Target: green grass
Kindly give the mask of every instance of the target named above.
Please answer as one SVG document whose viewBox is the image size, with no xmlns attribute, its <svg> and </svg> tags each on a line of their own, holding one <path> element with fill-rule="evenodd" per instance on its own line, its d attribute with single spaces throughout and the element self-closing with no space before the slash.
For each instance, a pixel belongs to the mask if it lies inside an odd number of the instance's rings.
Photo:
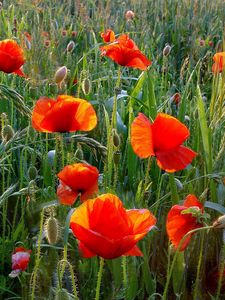
<svg viewBox="0 0 225 300">
<path fill-rule="evenodd" d="M 46 1 L 9 1 L 4 1 L 0 14 L 0 39 L 13 38 L 25 46 L 23 31 L 31 34 L 31 48 L 26 50 L 26 63 L 23 69 L 30 79 L 26 79 L 0 72 L 0 105 L 1 127 L 11 125 L 16 135 L 6 143 L 1 142 L 0 147 L 0 233 L 0 299 L 54 299 L 60 285 L 75 299 L 75 285 L 80 299 L 94 299 L 99 265 L 99 258 L 85 259 L 79 256 L 76 239 L 69 233 L 66 218 L 70 212 L 68 208 L 58 205 L 56 193 L 57 181 L 56 173 L 66 164 L 74 163 L 79 159 L 77 149 L 82 149 L 84 160 L 98 168 L 103 177 L 99 193 L 112 192 L 118 195 L 127 208 L 149 208 L 157 218 L 157 230 L 153 230 L 140 244 L 144 257 L 127 257 L 125 266 L 122 258 L 105 261 L 99 299 L 141 299 L 161 299 L 165 288 L 167 277 L 174 255 L 169 244 L 165 228 L 166 215 L 172 204 L 182 201 L 188 193 L 193 193 L 202 201 L 211 217 L 210 224 L 224 212 L 225 186 L 224 151 L 225 147 L 224 122 L 225 74 L 213 75 L 211 70 L 213 54 L 223 50 L 223 34 L 225 15 L 225 1 L 164 0 L 122 1 L 91 0 L 83 1 Z M 158 168 L 154 158 L 141 160 L 134 154 L 130 144 L 130 125 L 137 113 L 142 112 L 153 119 L 160 110 L 180 119 L 191 130 L 187 145 L 199 154 L 191 165 L 182 171 L 170 176 Z M 197 233 L 183 255 L 179 254 L 176 260 L 166 299 L 223 299 L 225 291 L 224 284 L 219 288 L 212 288 L 213 272 L 217 272 L 224 257 L 224 242 L 221 231 L 214 230 L 207 233 Z M 42 96 L 54 97 L 58 94 L 70 94 L 87 100 L 93 104 L 98 115 L 98 126 L 87 135 L 75 133 L 62 135 L 38 133 L 30 125 L 30 115 L 35 102 Z M 121 74 L 118 80 L 119 67 L 110 60 L 100 55 L 99 46 L 103 43 L 99 33 L 108 28 L 112 28 L 116 34 L 128 33 L 145 55 L 152 60 L 152 65 L 147 72 L 125 68 L 121 68 Z M 33 250 L 28 269 L 14 280 L 7 275 L 11 272 L 11 254 L 18 244 Z M 56 245 L 50 245 L 40 229 L 52 210 L 60 225 L 60 238 Z M 119 148 L 113 147 L 111 141 L 111 120 L 113 109 L 113 100 L 120 89 L 113 115 L 121 141 Z M 57 68 L 64 65 L 69 69 L 69 74 L 60 91 L 54 83 L 54 75 Z M 47 152 L 55 149 L 58 153 L 57 165 L 49 166 Z M 181 93 L 181 102 L 178 108 L 169 101 L 175 92 Z M 135 20 L 126 23 L 124 12 L 131 8 L 136 14 Z M 87 96 L 82 88 L 82 82 L 86 77 L 91 81 L 91 90 Z M 163 57 L 162 52 L 166 42 L 173 47 L 168 57 Z M 40 34 L 44 31 L 49 32 L 50 46 L 45 48 L 44 39 Z M 70 39 L 76 43 L 73 53 L 64 52 Z M 32 165 L 37 169 L 38 175 L 31 179 L 28 171 Z M 120 152 L 119 164 L 115 165 L 112 160 L 115 150 Z M 124 275 L 126 271 L 127 283 L 124 290 Z M 75 87 L 71 84 L 75 78 L 79 81 Z M 205 46 L 200 46 L 199 39 L 205 40 Z M 72 38 L 71 31 L 76 31 L 77 35 Z M 62 29 L 67 31 L 66 36 L 62 36 Z M 59 272 L 61 277 L 61 283 L 57 281 Z M 115 120 L 115 111 L 120 117 Z M 209 41 L 213 41 L 213 46 L 209 46 Z"/>
</svg>

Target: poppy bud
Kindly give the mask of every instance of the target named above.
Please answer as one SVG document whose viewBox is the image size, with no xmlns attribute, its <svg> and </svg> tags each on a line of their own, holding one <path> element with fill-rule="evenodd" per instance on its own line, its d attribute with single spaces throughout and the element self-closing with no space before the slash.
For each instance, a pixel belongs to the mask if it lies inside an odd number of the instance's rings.
<svg viewBox="0 0 225 300">
<path fill-rule="evenodd" d="M 67 67 L 65 66 L 60 67 L 57 71 L 56 70 L 55 76 L 54 78 L 56 83 L 59 85 L 61 84 L 61 83 L 65 78 L 67 74 Z"/>
<path fill-rule="evenodd" d="M 59 228 L 57 219 L 52 216 L 49 216 L 51 217 L 47 219 L 44 226 L 45 230 L 46 237 L 49 243 L 50 244 L 52 245 L 56 243 L 58 239 L 59 233 Z"/>
<path fill-rule="evenodd" d="M 30 166 L 28 170 L 28 176 L 29 180 L 35 180 L 37 178 L 38 172 L 35 166 Z"/>
<path fill-rule="evenodd" d="M 75 45 L 74 41 L 71 40 L 68 44 L 66 50 L 68 52 L 72 52 L 74 50 L 75 46 Z"/>
<path fill-rule="evenodd" d="M 62 289 L 60 290 L 56 293 L 55 300 L 70 300 L 70 297 L 67 291 L 68 290 Z"/>
<path fill-rule="evenodd" d="M 163 56 L 168 56 L 170 54 L 171 50 L 171 46 L 168 44 L 167 43 L 163 50 Z"/>
<path fill-rule="evenodd" d="M 13 128 L 9 125 L 5 125 L 2 129 L 2 139 L 6 142 L 7 142 L 14 136 L 14 132 Z"/>
<path fill-rule="evenodd" d="M 112 129 L 113 143 L 115 147 L 119 147 L 120 143 L 120 137 L 117 132 L 116 129 Z"/>
<path fill-rule="evenodd" d="M 177 187 L 178 190 L 182 190 L 183 189 L 183 185 L 180 180 L 177 179 L 177 178 L 173 178 L 175 179 L 175 183 Z"/>
<path fill-rule="evenodd" d="M 44 43 L 44 44 L 47 49 L 50 45 L 50 40 L 45 40 Z"/>
<path fill-rule="evenodd" d="M 214 44 L 213 41 L 209 41 L 208 44 L 210 47 L 213 47 Z"/>
<path fill-rule="evenodd" d="M 135 15 L 133 11 L 131 10 L 127 10 L 129 11 L 126 11 L 125 15 L 125 19 L 128 21 L 134 19 Z"/>
<path fill-rule="evenodd" d="M 88 95 L 91 91 L 91 86 L 92 86 L 91 82 L 89 78 L 85 78 L 82 82 L 82 90 L 85 95 Z"/>
<path fill-rule="evenodd" d="M 225 215 L 222 215 L 224 216 L 220 216 L 213 224 L 213 227 L 216 228 L 225 229 Z"/>
<path fill-rule="evenodd" d="M 116 166 L 117 165 L 119 164 L 121 154 L 120 151 L 115 151 L 113 154 L 113 160 Z"/>
<path fill-rule="evenodd" d="M 205 41 L 201 39 L 199 39 L 199 45 L 201 46 L 205 46 Z"/>
<path fill-rule="evenodd" d="M 75 153 L 75 158 L 79 160 L 83 160 L 84 157 L 83 152 L 80 146 L 79 149 L 78 147 Z"/>
</svg>

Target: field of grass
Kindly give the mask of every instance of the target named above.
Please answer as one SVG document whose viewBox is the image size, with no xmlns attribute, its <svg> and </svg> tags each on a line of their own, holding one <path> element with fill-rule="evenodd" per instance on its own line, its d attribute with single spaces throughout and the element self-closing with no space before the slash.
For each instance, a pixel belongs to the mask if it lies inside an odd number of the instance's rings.
<svg viewBox="0 0 225 300">
<path fill-rule="evenodd" d="M 221 228 L 212 224 L 225 213 L 225 140 L 224 129 L 225 71 L 212 73 L 213 55 L 224 50 L 225 2 L 221 0 L 88 0 L 84 1 L 76 0 L 3 0 L 0 6 L 0 40 L 13 39 L 23 48 L 26 60 L 23 66 L 24 78 L 15 74 L 2 72 L 1 67 L 4 63 L 0 47 L 0 123 L 1 128 L 0 159 L 0 299 L 33 299 L 128 300 L 178 299 L 211 300 L 225 299 L 225 220 Z M 144 256 L 118 256 L 112 259 L 103 259 L 100 255 L 90 258 L 82 257 L 77 240 L 70 228 L 70 219 L 72 214 L 80 211 L 81 199 L 70 206 L 61 204 L 56 193 L 59 183 L 58 173 L 66 166 L 80 162 L 90 164 L 98 169 L 98 195 L 109 193 L 118 196 L 126 209 L 148 209 L 158 220 L 149 233 L 137 243 Z M 175 117 L 189 129 L 190 135 L 184 145 L 196 152 L 196 157 L 182 170 L 171 172 L 159 167 L 154 156 L 140 158 L 133 150 L 131 127 L 135 118 L 142 113 L 153 122 L 159 112 Z M 38 99 L 45 96 L 54 100 L 58 95 L 68 95 L 86 100 L 93 106 L 97 116 L 97 126 L 90 131 L 56 132 L 40 132 L 31 122 L 32 112 Z M 145 70 L 120 65 L 101 53 L 100 48 L 106 44 L 100 35 L 108 29 L 113 29 L 117 38 L 122 34 L 127 34 L 152 64 Z M 204 213 L 194 205 L 180 216 L 187 216 L 202 223 L 191 236 L 190 243 L 181 252 L 182 240 L 176 248 L 168 237 L 166 226 L 168 213 L 175 204 L 181 206 L 188 194 L 195 195 L 204 208 Z M 29 264 L 16 276 L 12 276 L 12 256 L 17 246 L 30 250 Z M 102 215 L 96 222 L 103 222 L 103 231 L 113 226 L 115 233 L 121 224 L 113 224 L 113 216 Z M 58 85 L 56 71 L 64 65 L 67 69 L 67 76 Z M 67 114 L 58 114 L 56 120 L 60 125 Z M 134 17 L 127 19 L 124 14 L 129 10 L 134 11 Z M 171 141 L 165 132 L 161 132 L 167 146 Z M 168 158 L 172 161 L 177 159 L 176 154 Z M 101 245 L 94 244 L 101 250 Z"/>
</svg>

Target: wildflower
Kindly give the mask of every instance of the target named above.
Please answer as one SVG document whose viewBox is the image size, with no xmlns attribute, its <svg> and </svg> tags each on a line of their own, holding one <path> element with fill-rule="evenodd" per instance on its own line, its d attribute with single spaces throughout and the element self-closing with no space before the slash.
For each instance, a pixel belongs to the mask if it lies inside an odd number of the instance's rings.
<svg viewBox="0 0 225 300">
<path fill-rule="evenodd" d="M 203 206 L 198 200 L 195 196 L 190 194 L 186 198 L 183 205 L 174 205 L 170 210 L 168 214 L 166 224 L 166 228 L 169 239 L 175 248 L 179 248 L 178 247 L 181 241 L 185 234 L 194 229 L 203 227 L 200 217 L 203 216 Z M 179 251 L 185 250 L 189 243 L 193 234 L 189 234 L 184 240 L 180 246 Z"/>
<path fill-rule="evenodd" d="M 143 113 L 139 113 L 138 117 L 135 118 L 132 124 L 131 129 L 131 144 L 134 151 L 140 158 L 146 158 L 152 156 L 156 156 L 157 163 L 160 168 L 168 172 L 173 172 L 181 170 L 185 168 L 193 159 L 197 154 L 197 153 L 188 148 L 183 146 L 182 143 L 189 137 L 190 133 L 187 127 L 178 120 L 171 116 L 164 113 L 158 113 L 158 114 L 154 122 L 152 124 L 149 120 Z"/>
<path fill-rule="evenodd" d="M 57 175 L 60 180 L 60 184 L 57 190 L 57 195 L 61 204 L 69 205 L 73 205 L 77 198 L 80 193 L 81 201 L 85 201 L 92 196 L 98 191 L 98 178 L 99 174 L 98 169 L 90 165 L 83 163 L 77 163 L 72 165 L 68 165 L 61 171 Z"/>
<path fill-rule="evenodd" d="M 47 40 L 47 38 L 44 42 L 45 47 L 48 48 L 50 45 L 50 40 Z"/>
<path fill-rule="evenodd" d="M 222 72 L 225 66 L 225 52 L 220 52 L 216 53 L 213 57 L 214 63 L 212 67 L 212 71 L 213 73 L 217 73 Z"/>
<path fill-rule="evenodd" d="M 123 203 L 117 196 L 110 194 L 105 194 L 93 199 L 85 202 L 75 210 L 71 217 L 70 226 L 74 235 L 79 241 L 79 249 L 84 257 L 89 258 L 97 255 L 107 259 L 113 259 L 124 255 L 137 256 L 141 256 L 143 255 L 140 249 L 136 245 L 139 240 L 143 239 L 146 234 L 153 228 L 156 223 L 156 219 L 148 209 L 133 209 L 127 210 L 123 207 Z"/>
<path fill-rule="evenodd" d="M 178 106 L 181 100 L 181 96 L 180 93 L 175 93 L 171 98 L 170 100 L 172 104 L 173 103 L 177 106 Z"/>
<path fill-rule="evenodd" d="M 61 33 L 64 38 L 67 34 L 67 31 L 66 30 L 62 30 Z"/>
<path fill-rule="evenodd" d="M 9 39 L 4 40 L 0 41 L 0 71 L 2 71 L 6 73 L 14 73 L 20 76 L 25 76 L 22 70 L 21 69 L 22 65 L 25 63 L 25 59 L 23 50 L 16 42 L 16 41 Z"/>
<path fill-rule="evenodd" d="M 125 19 L 128 21 L 132 20 L 133 18 L 134 20 L 135 15 L 133 11 L 131 10 L 127 10 L 129 11 L 126 11 L 125 15 Z"/>
<path fill-rule="evenodd" d="M 119 65 L 128 67 L 137 68 L 141 70 L 146 70 L 148 66 L 152 65 L 151 64 L 151 60 L 150 62 L 145 55 L 140 51 L 132 39 L 131 39 L 126 35 L 121 35 L 113 44 L 107 45 L 100 48 L 101 52 L 102 55 L 108 57 L 114 61 Z"/>
<path fill-rule="evenodd" d="M 83 99 L 75 98 L 71 96 L 67 95 L 59 95 L 56 100 L 45 97 L 40 98 L 36 103 L 32 115 L 32 125 L 35 130 L 42 132 L 73 132 L 78 130 L 85 131 L 89 131 L 96 127 L 97 122 L 97 118 L 96 113 L 92 105 Z"/>
<path fill-rule="evenodd" d="M 106 43 L 110 42 L 114 42 L 115 40 L 115 33 L 110 29 L 106 30 L 106 32 L 102 33 L 101 32 L 101 36 L 104 42 Z"/>
<path fill-rule="evenodd" d="M 25 271 L 28 265 L 30 258 L 30 256 L 31 250 L 28 250 L 23 247 L 17 247 L 13 253 L 12 256 L 12 271 L 9 275 L 10 277 L 14 277 L 18 276 L 20 272 Z"/>
<path fill-rule="evenodd" d="M 71 33 L 72 37 L 74 37 L 78 34 L 77 33 L 76 31 L 72 31 Z"/>
</svg>

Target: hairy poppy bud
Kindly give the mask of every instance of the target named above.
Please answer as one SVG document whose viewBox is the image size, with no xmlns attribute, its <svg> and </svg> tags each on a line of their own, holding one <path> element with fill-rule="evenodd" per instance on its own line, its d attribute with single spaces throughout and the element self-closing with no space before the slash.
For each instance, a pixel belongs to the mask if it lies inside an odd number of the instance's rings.
<svg viewBox="0 0 225 300">
<path fill-rule="evenodd" d="M 5 125 L 2 129 L 2 139 L 6 142 L 7 142 L 14 136 L 14 132 L 13 128 L 9 125 Z"/>
<path fill-rule="evenodd" d="M 59 85 L 60 85 L 65 78 L 67 74 L 67 68 L 68 67 L 65 66 L 61 67 L 56 71 L 55 76 L 54 78 L 56 83 Z"/>
<path fill-rule="evenodd" d="M 35 166 L 30 166 L 28 170 L 28 176 L 29 180 L 35 180 L 38 174 L 38 172 Z"/>
<path fill-rule="evenodd" d="M 120 151 L 115 151 L 113 154 L 113 160 L 116 166 L 117 165 L 119 164 L 121 154 Z"/>
<path fill-rule="evenodd" d="M 60 290 L 56 293 L 55 300 L 70 300 L 70 297 L 67 291 L 68 290 L 62 289 Z"/>
<path fill-rule="evenodd" d="M 116 129 L 112 129 L 112 131 L 113 143 L 115 147 L 119 147 L 120 143 L 120 137 L 117 132 Z"/>
<path fill-rule="evenodd" d="M 89 78 L 85 78 L 82 82 L 82 90 L 85 95 L 88 95 L 91 91 L 91 86 L 92 86 L 91 82 Z"/>
<path fill-rule="evenodd" d="M 170 100 L 172 104 L 173 102 L 176 106 L 180 103 L 181 99 L 181 95 L 179 93 L 175 93 L 171 98 Z"/>
<path fill-rule="evenodd" d="M 62 33 L 63 38 L 64 37 L 67 35 L 67 31 L 66 30 L 62 30 L 61 35 Z"/>
<path fill-rule="evenodd" d="M 167 43 L 163 50 L 163 56 L 168 56 L 170 54 L 171 50 L 171 46 L 168 44 Z"/>
<path fill-rule="evenodd" d="M 44 43 L 44 44 L 47 49 L 50 45 L 50 40 L 45 40 Z"/>
<path fill-rule="evenodd" d="M 222 215 L 224 216 L 220 216 L 213 224 L 213 227 L 216 228 L 225 229 L 225 215 Z"/>
<path fill-rule="evenodd" d="M 67 45 L 66 51 L 68 52 L 72 52 L 74 50 L 75 46 L 75 45 L 74 41 L 71 40 Z"/>
<path fill-rule="evenodd" d="M 132 10 L 128 10 L 127 12 L 126 10 L 125 17 L 127 21 L 134 19 L 135 15 L 133 11 Z"/>
<path fill-rule="evenodd" d="M 45 230 L 46 237 L 50 245 L 51 244 L 55 244 L 57 242 L 59 234 L 59 231 L 58 220 L 52 216 L 49 216 L 51 217 L 47 219 L 44 226 Z"/>
</svg>

